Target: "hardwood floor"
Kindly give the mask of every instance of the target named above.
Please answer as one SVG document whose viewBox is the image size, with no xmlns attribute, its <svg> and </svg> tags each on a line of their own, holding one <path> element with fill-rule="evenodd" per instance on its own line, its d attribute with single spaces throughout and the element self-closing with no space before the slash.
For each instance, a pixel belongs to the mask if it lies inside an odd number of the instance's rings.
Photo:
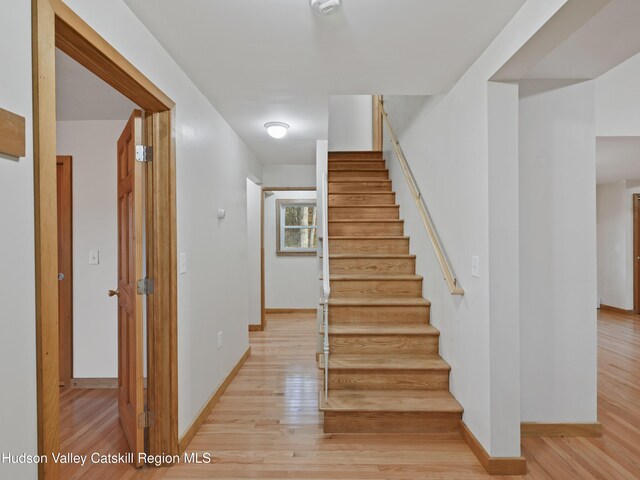
<svg viewBox="0 0 640 480">
<path fill-rule="evenodd" d="M 90 456 L 94 451 L 103 454 L 115 454 L 128 452 L 128 445 L 119 421 L 116 389 L 62 389 L 61 394 L 61 452 L 65 454 L 69 453 Z M 61 479 L 67 480 L 78 479 L 92 479 L 131 478 L 140 474 L 131 465 L 125 464 L 110 465 L 98 464 L 87 461 L 84 466 L 73 464 L 61 464 Z M 143 475 L 150 478 L 159 473 L 147 468 Z"/>
<path fill-rule="evenodd" d="M 211 452 L 213 462 L 207 465 L 180 464 L 169 468 L 148 468 L 138 471 L 128 466 L 97 466 L 63 470 L 63 478 L 127 478 L 182 479 L 186 478 L 253 479 L 451 479 L 462 480 L 500 478 L 487 475 L 467 446 L 458 434 L 322 434 L 322 417 L 317 408 L 320 375 L 314 357 L 316 324 L 314 315 L 270 315 L 267 331 L 250 333 L 252 355 L 231 384 L 189 447 L 188 451 Z M 604 428 L 603 438 L 523 438 L 523 454 L 527 459 L 528 475 L 504 478 L 565 480 L 582 479 L 612 480 L 640 478 L 640 322 L 637 317 L 606 312 L 599 316 L 599 416 Z M 63 394 L 63 448 L 78 451 L 117 451 L 122 448 L 122 434 L 118 424 L 114 390 L 72 390 Z"/>
</svg>

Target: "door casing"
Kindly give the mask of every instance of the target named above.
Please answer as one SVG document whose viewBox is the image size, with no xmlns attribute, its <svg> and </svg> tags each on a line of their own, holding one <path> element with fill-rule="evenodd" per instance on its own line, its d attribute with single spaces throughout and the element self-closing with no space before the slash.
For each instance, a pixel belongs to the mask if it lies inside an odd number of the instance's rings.
<svg viewBox="0 0 640 480">
<path fill-rule="evenodd" d="M 260 265 L 261 269 L 260 273 L 261 277 L 261 321 L 260 325 L 250 325 L 249 329 L 255 331 L 264 331 L 267 325 L 266 314 L 266 300 L 265 277 L 265 249 L 264 245 L 265 235 L 265 223 L 264 212 L 265 206 L 264 204 L 265 192 L 270 191 L 317 191 L 316 187 L 262 187 L 261 192 L 260 219 Z"/>
<path fill-rule="evenodd" d="M 45 455 L 60 451 L 59 359 L 58 316 L 56 170 L 55 48 L 58 48 L 145 110 L 145 142 L 154 148 L 154 161 L 145 164 L 147 227 L 146 244 L 147 270 L 154 281 L 154 293 L 147 297 L 148 373 L 147 399 L 152 421 L 148 431 L 148 453 L 155 455 L 178 455 L 177 390 L 177 279 L 176 222 L 174 102 L 74 12 L 60 0 L 32 0 L 32 53 L 35 237 L 36 337 L 38 454 Z M 60 479 L 59 465 L 50 461 L 39 465 L 39 479 Z"/>
<path fill-rule="evenodd" d="M 640 194 L 633 194 L 632 198 L 633 210 L 633 283 L 634 301 L 633 314 L 640 314 L 640 232 Z"/>
</svg>

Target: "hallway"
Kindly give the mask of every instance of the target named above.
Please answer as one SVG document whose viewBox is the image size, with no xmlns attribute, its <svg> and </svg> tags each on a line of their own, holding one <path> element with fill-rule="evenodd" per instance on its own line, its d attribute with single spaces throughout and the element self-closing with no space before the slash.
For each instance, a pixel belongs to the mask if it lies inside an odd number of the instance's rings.
<svg viewBox="0 0 640 480">
<path fill-rule="evenodd" d="M 368 480 L 417 478 L 462 479 L 489 478 L 459 434 L 423 435 L 390 434 L 380 435 L 354 434 L 324 434 L 322 430 L 322 415 L 318 410 L 318 394 L 321 375 L 314 360 L 316 321 L 314 314 L 301 316 L 270 315 L 265 332 L 251 332 L 252 355 L 215 407 L 210 417 L 191 443 L 189 451 L 211 451 L 215 464 L 201 466 L 179 465 L 171 468 L 165 478 L 175 479 L 201 475 L 208 478 L 307 478 L 324 479 L 343 478 Z"/>
<path fill-rule="evenodd" d="M 251 332 L 252 354 L 229 387 L 191 444 L 188 451 L 211 452 L 213 461 L 208 465 L 177 465 L 171 468 L 149 469 L 137 472 L 129 467 L 121 469 L 122 478 L 243 478 L 266 479 L 303 478 L 325 480 L 331 478 L 372 479 L 490 479 L 458 434 L 434 435 L 325 435 L 322 431 L 322 418 L 317 409 L 319 373 L 313 356 L 316 324 L 314 316 L 269 315 L 269 326 L 265 332 Z M 637 317 L 606 312 L 599 315 L 599 418 L 604 427 L 604 438 L 524 438 L 523 454 L 527 459 L 528 474 L 523 477 L 503 477 L 517 479 L 638 479 L 636 472 L 640 471 L 640 423 L 638 370 L 640 366 L 640 322 Z M 99 466 L 81 472 L 69 473 L 65 478 L 102 478 L 111 471 Z M 110 391 L 104 390 L 93 394 L 108 396 Z M 118 414 L 111 408 L 113 419 Z M 102 421 L 107 429 L 109 421 Z"/>
</svg>

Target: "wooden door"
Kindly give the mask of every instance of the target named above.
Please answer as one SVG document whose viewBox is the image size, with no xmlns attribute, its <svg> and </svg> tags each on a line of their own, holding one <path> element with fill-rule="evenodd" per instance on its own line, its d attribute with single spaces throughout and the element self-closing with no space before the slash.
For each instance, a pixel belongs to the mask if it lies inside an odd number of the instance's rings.
<svg viewBox="0 0 640 480">
<path fill-rule="evenodd" d="M 640 314 L 640 194 L 633 194 L 632 198 L 633 208 L 633 278 L 634 284 L 633 288 L 634 296 L 634 314 Z"/>
<path fill-rule="evenodd" d="M 58 223 L 57 227 L 58 233 L 58 266 L 59 274 L 58 278 L 59 298 L 58 308 L 59 312 L 59 364 L 60 386 L 71 386 L 72 370 L 72 324 L 73 282 L 72 259 L 72 156 L 57 156 L 57 201 Z"/>
<path fill-rule="evenodd" d="M 118 298 L 118 403 L 120 419 L 131 450 L 134 454 L 134 463 L 139 467 L 138 454 L 144 451 L 144 410 L 145 406 L 143 384 L 143 297 L 137 294 L 137 281 L 143 278 L 143 164 L 135 160 L 135 151 L 136 145 L 142 144 L 142 112 L 135 109 L 117 143 L 118 183 L 118 286 L 117 294 Z"/>
</svg>

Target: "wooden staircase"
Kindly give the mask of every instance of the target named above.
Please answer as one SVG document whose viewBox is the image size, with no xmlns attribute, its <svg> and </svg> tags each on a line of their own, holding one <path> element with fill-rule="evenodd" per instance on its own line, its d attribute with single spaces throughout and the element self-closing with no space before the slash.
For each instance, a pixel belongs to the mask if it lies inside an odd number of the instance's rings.
<svg viewBox="0 0 640 480">
<path fill-rule="evenodd" d="M 331 294 L 329 304 L 329 359 L 328 400 L 320 391 L 320 410 L 324 412 L 324 429 L 326 433 L 371 432 L 427 433 L 458 431 L 462 408 L 449 391 L 449 366 L 439 355 L 439 331 L 429 324 L 430 302 L 422 297 L 422 277 L 415 274 L 416 256 L 409 253 L 409 238 L 404 236 L 404 226 L 381 152 L 334 152 L 329 154 L 328 181 L 328 228 Z M 320 368 L 324 369 L 325 358 L 320 356 Z"/>
</svg>

